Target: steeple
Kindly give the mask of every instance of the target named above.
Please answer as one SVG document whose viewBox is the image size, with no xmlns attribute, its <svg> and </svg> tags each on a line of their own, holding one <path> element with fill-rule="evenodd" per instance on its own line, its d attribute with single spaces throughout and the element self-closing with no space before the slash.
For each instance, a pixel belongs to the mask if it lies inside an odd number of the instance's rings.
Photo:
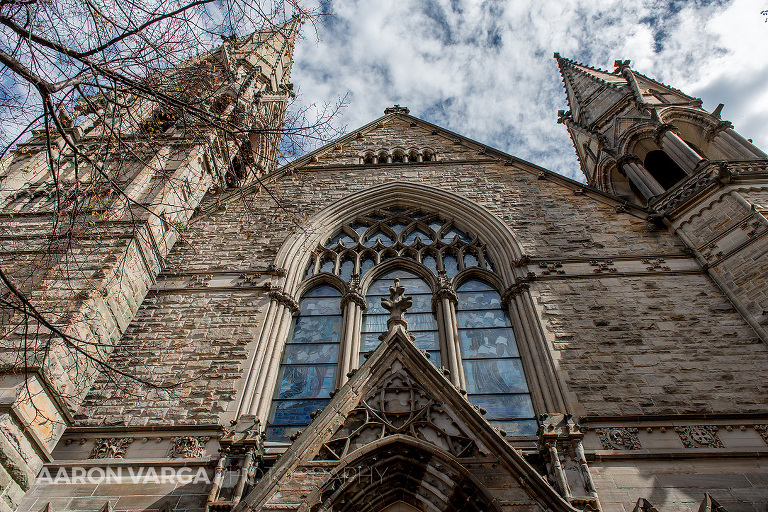
<svg viewBox="0 0 768 512">
<path fill-rule="evenodd" d="M 630 60 L 615 60 L 613 72 L 598 69 L 555 55 L 563 81 L 570 110 L 558 112 L 558 122 L 565 125 L 573 142 L 583 172 L 589 184 L 632 202 L 646 204 L 697 171 L 707 160 L 749 159 L 764 158 L 765 154 L 731 129 L 733 125 L 720 119 L 720 106 L 713 114 L 705 111 L 700 100 L 630 69 Z"/>
</svg>

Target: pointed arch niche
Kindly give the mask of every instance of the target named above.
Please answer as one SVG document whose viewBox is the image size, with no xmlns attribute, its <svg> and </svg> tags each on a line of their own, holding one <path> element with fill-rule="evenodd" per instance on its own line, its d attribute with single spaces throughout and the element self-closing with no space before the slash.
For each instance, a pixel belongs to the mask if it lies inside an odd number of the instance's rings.
<svg viewBox="0 0 768 512">
<path fill-rule="evenodd" d="M 498 299 L 499 314 L 509 319 L 518 351 L 497 364 L 501 367 L 519 360 L 525 375 L 519 389 L 527 382 L 531 405 L 519 435 L 534 435 L 535 415 L 567 411 L 553 361 L 526 282 L 525 268 L 520 266 L 522 254 L 513 234 L 503 222 L 474 202 L 437 188 L 406 182 L 391 182 L 353 194 L 331 205 L 311 218 L 306 229 L 289 237 L 278 252 L 273 264 L 286 270 L 284 288 L 270 291 L 271 298 L 241 394 L 237 415 L 254 414 L 265 424 L 270 416 L 275 388 L 282 366 L 286 344 L 290 344 L 299 308 L 309 292 L 324 284 L 339 290 L 342 321 L 335 387 L 341 387 L 348 379 L 347 373 L 359 366 L 361 359 L 361 333 L 364 321 L 377 311 L 375 306 L 367 311 L 366 292 L 376 280 L 395 271 L 405 272 L 423 279 L 425 293 L 430 289 L 432 313 L 439 332 L 439 360 L 432 362 L 447 368 L 451 382 L 464 391 L 468 386 L 461 342 L 466 326 L 457 325 L 457 307 L 462 310 L 462 292 L 470 283 L 479 284 Z M 424 347 L 433 353 L 438 347 Z"/>
</svg>

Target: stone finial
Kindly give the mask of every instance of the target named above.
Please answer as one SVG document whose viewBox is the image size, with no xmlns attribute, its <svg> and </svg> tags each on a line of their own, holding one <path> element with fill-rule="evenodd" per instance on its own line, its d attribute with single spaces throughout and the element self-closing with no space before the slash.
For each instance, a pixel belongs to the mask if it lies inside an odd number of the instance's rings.
<svg viewBox="0 0 768 512">
<path fill-rule="evenodd" d="M 629 68 L 631 61 L 629 60 L 615 60 L 614 65 L 615 69 L 614 73 L 618 74 L 623 73 L 624 69 Z"/>
<path fill-rule="evenodd" d="M 412 305 L 412 298 L 404 296 L 404 287 L 400 286 L 400 279 L 394 279 L 394 286 L 390 286 L 390 299 L 381 298 L 382 307 L 390 312 L 390 317 L 387 322 L 388 331 L 387 336 L 397 330 L 407 331 L 408 324 L 404 317 L 405 313 Z"/>
<path fill-rule="evenodd" d="M 386 108 L 384 113 L 386 115 L 394 113 L 409 114 L 409 109 L 406 107 L 402 107 L 398 104 L 396 104 L 392 107 Z"/>
</svg>

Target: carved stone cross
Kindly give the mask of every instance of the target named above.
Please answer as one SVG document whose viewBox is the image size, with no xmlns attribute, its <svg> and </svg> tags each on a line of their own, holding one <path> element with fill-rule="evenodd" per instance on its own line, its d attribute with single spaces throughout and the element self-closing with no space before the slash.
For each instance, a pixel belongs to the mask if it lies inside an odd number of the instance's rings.
<svg viewBox="0 0 768 512">
<path fill-rule="evenodd" d="M 387 322 L 388 334 L 399 328 L 406 331 L 408 325 L 404 315 L 408 308 L 412 307 L 412 298 L 404 296 L 404 287 L 400 286 L 400 279 L 394 279 L 394 286 L 390 286 L 390 299 L 381 298 L 382 307 L 390 312 L 390 317 Z"/>
</svg>

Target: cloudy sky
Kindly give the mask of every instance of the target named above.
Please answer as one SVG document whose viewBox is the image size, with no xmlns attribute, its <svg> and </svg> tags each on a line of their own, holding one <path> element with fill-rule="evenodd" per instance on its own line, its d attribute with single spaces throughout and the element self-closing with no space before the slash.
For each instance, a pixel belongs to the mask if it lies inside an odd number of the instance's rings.
<svg viewBox="0 0 768 512">
<path fill-rule="evenodd" d="M 336 0 L 318 2 L 317 8 L 327 14 L 318 26 L 317 36 L 309 28 L 296 48 L 292 78 L 304 103 L 331 102 L 346 94 L 349 105 L 336 123 L 351 131 L 384 114 L 383 109 L 396 103 L 409 107 L 411 114 L 576 179 L 581 179 L 572 145 L 564 127 L 556 124 L 556 110 L 566 108 L 565 95 L 553 53 L 611 71 L 615 59 L 631 59 L 633 69 L 703 99 L 705 108 L 711 111 L 721 102 L 725 104 L 722 117 L 733 122 L 737 130 L 766 150 L 768 143 L 768 24 L 760 11 L 768 8 L 768 0 L 670 0 L 517 0 L 476 2 L 468 0 Z"/>
</svg>

